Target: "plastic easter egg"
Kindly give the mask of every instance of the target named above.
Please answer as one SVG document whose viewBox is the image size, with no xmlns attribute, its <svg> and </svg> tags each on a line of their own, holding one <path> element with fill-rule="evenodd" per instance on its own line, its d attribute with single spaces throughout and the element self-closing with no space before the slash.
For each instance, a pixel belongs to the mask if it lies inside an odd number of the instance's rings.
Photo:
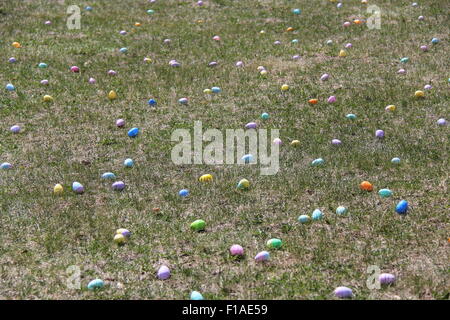
<svg viewBox="0 0 450 320">
<path fill-rule="evenodd" d="M 266 76 L 268 72 L 266 71 L 268 70 L 264 70 L 260 71 L 260 73 L 261 76 Z"/>
<path fill-rule="evenodd" d="M 203 1 L 197 1 L 197 5 L 200 6 L 202 6 L 204 4 Z M 195 290 L 194 292 L 196 292 Z"/>
<path fill-rule="evenodd" d="M 323 74 L 320 78 L 321 81 L 325 81 L 329 79 L 329 74 L 325 74 L 327 73 Z"/>
<path fill-rule="evenodd" d="M 99 279 L 94 279 L 88 283 L 87 287 L 89 290 L 93 290 L 102 289 L 104 287 L 104 283 L 103 280 Z"/>
<path fill-rule="evenodd" d="M 299 40 L 298 39 L 297 39 L 290 40 L 292 41 L 290 42 L 295 44 L 299 42 Z"/>
<path fill-rule="evenodd" d="M 114 173 L 110 172 L 105 172 L 107 173 L 103 173 L 101 176 L 102 179 L 111 180 L 112 180 L 116 179 L 116 175 Z"/>
<path fill-rule="evenodd" d="M 113 70 L 110 70 L 106 73 L 111 76 L 116 76 L 117 74 L 117 72 Z"/>
<path fill-rule="evenodd" d="M 135 21 L 134 26 L 139 27 L 142 25 L 140 22 L 136 22 Z"/>
<path fill-rule="evenodd" d="M 203 93 L 207 94 L 211 94 L 212 92 L 212 90 L 208 88 L 206 89 L 205 90 L 204 88 Z"/>
<path fill-rule="evenodd" d="M 352 44 L 351 43 L 347 43 L 344 47 L 347 49 L 348 49 L 352 48 Z"/>
<path fill-rule="evenodd" d="M 125 236 L 121 234 L 115 234 L 113 239 L 115 243 L 119 244 L 117 245 L 122 245 L 126 243 L 127 241 L 127 240 Z"/>
<path fill-rule="evenodd" d="M 204 299 L 201 293 L 196 291 L 192 291 L 190 295 L 190 299 L 193 300 L 204 300 Z M 199 2 L 201 2 L 200 0 Z"/>
<path fill-rule="evenodd" d="M 322 158 L 318 158 L 314 160 L 311 163 L 312 166 L 319 166 L 324 164 L 324 160 Z"/>
<path fill-rule="evenodd" d="M 343 4 L 339 2 L 336 6 L 338 8 L 342 8 Z"/>
<path fill-rule="evenodd" d="M 282 144 L 282 140 L 278 138 L 276 138 L 273 140 L 273 144 L 277 145 L 281 145 Z"/>
<path fill-rule="evenodd" d="M 437 120 L 437 124 L 440 126 L 445 126 L 447 123 L 446 119 L 442 118 L 441 118 Z"/>
<path fill-rule="evenodd" d="M 402 63 L 406 63 L 409 62 L 409 58 L 408 57 L 404 57 L 400 59 L 401 64 Z"/>
<path fill-rule="evenodd" d="M 189 195 L 189 190 L 185 189 L 183 189 L 178 192 L 179 196 L 184 197 L 190 196 Z"/>
<path fill-rule="evenodd" d="M 246 179 L 242 179 L 238 182 L 237 187 L 239 189 L 248 189 L 250 185 L 250 182 Z"/>
<path fill-rule="evenodd" d="M 258 66 L 257 69 L 258 71 L 262 71 L 266 69 L 265 68 L 264 66 Z"/>
<path fill-rule="evenodd" d="M 266 244 L 268 248 L 273 249 L 277 249 L 281 248 L 282 244 L 282 240 L 275 238 L 268 240 Z"/>
<path fill-rule="evenodd" d="M 338 215 L 343 215 L 347 214 L 348 210 L 347 208 L 343 206 L 339 206 L 338 208 L 337 206 L 336 213 Z"/>
<path fill-rule="evenodd" d="M 154 10 L 150 9 L 148 11 L 147 9 L 147 14 L 151 15 L 152 14 L 155 12 Z"/>
<path fill-rule="evenodd" d="M 424 86 L 424 89 L 427 90 L 431 90 L 432 88 L 432 86 L 428 84 Z"/>
<path fill-rule="evenodd" d="M 193 221 L 190 226 L 191 230 L 196 231 L 201 231 L 205 230 L 206 224 L 204 220 L 200 219 Z"/>
<path fill-rule="evenodd" d="M 80 194 L 84 193 L 84 188 L 82 184 L 78 182 L 73 182 L 72 187 L 72 189 L 75 193 Z"/>
<path fill-rule="evenodd" d="M 213 93 L 220 93 L 221 92 L 221 88 L 219 87 L 212 87 L 211 90 Z"/>
<path fill-rule="evenodd" d="M 321 210 L 319 209 L 315 209 L 312 214 L 312 220 L 321 220 L 323 218 L 323 214 Z"/>
<path fill-rule="evenodd" d="M 122 53 L 127 53 L 128 51 L 129 50 L 125 47 L 121 48 L 118 50 Z"/>
<path fill-rule="evenodd" d="M 8 59 L 9 64 L 10 63 L 14 63 L 17 62 L 16 58 L 12 57 Z"/>
<path fill-rule="evenodd" d="M 80 72 L 80 68 L 76 66 L 72 66 L 70 69 L 71 72 L 78 73 Z"/>
<path fill-rule="evenodd" d="M 218 63 L 214 61 L 210 62 L 208 65 L 210 67 L 214 67 L 218 65 Z"/>
<path fill-rule="evenodd" d="M 217 35 L 213 37 L 213 40 L 218 41 L 220 41 L 220 36 Z"/>
<path fill-rule="evenodd" d="M 147 63 L 151 63 L 152 61 L 152 59 L 147 57 L 146 57 L 142 60 Z"/>
<path fill-rule="evenodd" d="M 19 133 L 21 131 L 21 127 L 19 125 L 15 125 L 11 127 L 10 130 L 12 133 Z"/>
<path fill-rule="evenodd" d="M 428 51 L 428 46 L 424 45 L 423 45 L 419 47 L 421 48 L 420 49 L 425 52 Z"/>
<path fill-rule="evenodd" d="M 91 77 L 88 79 L 88 82 L 91 84 L 95 84 L 96 83 L 96 79 L 95 79 Z"/>
<path fill-rule="evenodd" d="M 56 184 L 53 189 L 53 193 L 55 194 L 59 194 L 63 193 L 63 189 L 64 190 L 62 185 L 60 184 Z"/>
<path fill-rule="evenodd" d="M 12 167 L 12 165 L 10 163 L 6 162 L 5 162 L 0 165 L 0 169 L 5 170 L 11 169 Z"/>
<path fill-rule="evenodd" d="M 391 190 L 387 189 L 380 189 L 378 193 L 380 197 L 385 198 L 391 197 L 393 193 L 392 192 Z"/>
<path fill-rule="evenodd" d="M 303 224 L 308 223 L 310 222 L 311 218 L 307 215 L 301 215 L 298 217 L 298 221 Z"/>
<path fill-rule="evenodd" d="M 298 140 L 292 140 L 291 142 L 291 146 L 296 147 L 300 146 L 300 141 Z"/>
<path fill-rule="evenodd" d="M 276 45 L 280 45 L 281 43 L 282 42 L 278 40 L 273 43 Z"/>
<path fill-rule="evenodd" d="M 301 56 L 299 55 L 295 55 L 291 58 L 294 60 L 297 60 L 301 58 Z"/>
<path fill-rule="evenodd" d="M 157 273 L 157 275 L 158 279 L 163 280 L 164 280 L 168 279 L 171 275 L 170 269 L 166 266 L 164 265 L 160 267 Z"/>
<path fill-rule="evenodd" d="M 391 163 L 395 164 L 399 164 L 401 160 L 399 159 L 401 158 L 395 157 L 391 159 Z"/>
<path fill-rule="evenodd" d="M 10 91 L 14 91 L 15 89 L 14 85 L 9 83 L 10 84 L 8 84 L 5 86 L 6 90 Z"/>
<path fill-rule="evenodd" d="M 124 30 L 122 30 L 118 33 L 121 35 L 125 35 L 128 33 Z"/>
<path fill-rule="evenodd" d="M 181 62 L 180 64 L 179 62 L 175 60 L 171 60 L 169 63 L 170 66 L 175 67 L 179 67 L 181 66 Z"/>
<path fill-rule="evenodd" d="M 254 158 L 253 155 L 249 154 L 245 154 L 247 155 L 244 155 L 241 159 L 243 162 L 247 164 L 252 162 Z"/>
<path fill-rule="evenodd" d="M 341 140 L 337 139 L 332 139 L 331 143 L 334 145 L 338 145 L 342 144 Z"/>
<path fill-rule="evenodd" d="M 116 191 L 122 191 L 125 187 L 125 183 L 122 181 L 117 181 L 112 184 L 112 189 Z"/>
<path fill-rule="evenodd" d="M 353 293 L 351 289 L 347 287 L 341 286 L 343 287 L 339 287 L 334 290 L 334 295 L 339 298 L 351 298 L 353 295 Z"/>
<path fill-rule="evenodd" d="M 301 13 L 301 9 L 293 9 L 292 12 L 296 15 L 302 14 Z"/>
<path fill-rule="evenodd" d="M 44 79 L 39 82 L 43 85 L 48 85 L 49 83 L 50 82 L 46 79 Z"/>
<path fill-rule="evenodd" d="M 244 65 L 243 61 L 237 61 L 235 65 L 237 66 L 235 67 L 243 67 Z"/>
<path fill-rule="evenodd" d="M 378 276 L 378 279 L 381 285 L 390 285 L 394 283 L 395 283 L 396 279 L 395 275 L 387 273 L 383 273 Z"/>
<path fill-rule="evenodd" d="M 137 136 L 138 136 L 139 132 L 139 129 L 136 127 L 132 128 L 127 132 L 129 133 L 127 133 L 129 137 L 133 138 Z"/>
<path fill-rule="evenodd" d="M 314 105 L 318 103 L 318 99 L 310 99 L 309 98 L 308 103 Z"/>
<path fill-rule="evenodd" d="M 117 120 L 116 121 L 116 126 L 119 127 L 119 128 L 124 126 L 125 124 L 125 120 L 123 119 L 119 119 Z"/>
<path fill-rule="evenodd" d="M 87 11 L 91 11 L 94 9 L 90 6 L 86 6 L 85 9 Z"/>
<path fill-rule="evenodd" d="M 425 19 L 424 16 L 419 16 L 418 19 L 419 21 L 423 21 Z"/>
<path fill-rule="evenodd" d="M 345 50 L 341 49 L 339 53 L 339 57 L 346 57 L 347 56 L 347 52 Z"/>
<path fill-rule="evenodd" d="M 45 63 L 39 63 L 38 66 L 40 68 L 46 68 L 49 66 Z"/>
<path fill-rule="evenodd" d="M 177 101 L 181 104 L 186 105 L 188 103 L 188 99 L 186 98 L 181 98 Z"/>
<path fill-rule="evenodd" d="M 331 40 L 327 40 L 326 43 L 328 45 L 332 45 L 333 43 L 333 41 Z"/>
<path fill-rule="evenodd" d="M 343 23 L 343 24 L 344 27 L 348 27 L 352 24 L 351 23 L 347 21 Z"/>
<path fill-rule="evenodd" d="M 384 138 L 385 135 L 383 130 L 376 130 L 375 135 L 377 138 Z"/>
<path fill-rule="evenodd" d="M 245 125 L 245 129 L 255 129 L 257 128 L 257 124 L 254 122 L 250 122 Z"/>
<path fill-rule="evenodd" d="M 266 120 L 270 118 L 269 114 L 264 112 L 264 113 L 261 114 L 261 119 Z"/>
<path fill-rule="evenodd" d="M 120 234 L 127 238 L 129 238 L 131 236 L 131 232 L 127 229 L 124 228 L 120 228 L 116 230 L 116 234 Z"/>
<path fill-rule="evenodd" d="M 395 105 L 389 105 L 387 106 L 386 106 L 385 110 L 388 111 L 395 111 L 396 107 Z"/>
<path fill-rule="evenodd" d="M 54 100 L 52 96 L 48 95 L 44 95 L 43 100 L 45 102 L 52 102 Z"/>
<path fill-rule="evenodd" d="M 261 251 L 263 252 L 259 252 L 255 257 L 255 259 L 257 262 L 261 262 L 268 261 L 270 258 L 270 253 L 266 251 Z"/>
<path fill-rule="evenodd" d="M 199 181 L 202 182 L 211 182 L 213 180 L 213 176 L 210 174 L 205 174 L 201 176 L 200 175 Z"/>
<path fill-rule="evenodd" d="M 415 95 L 416 98 L 421 98 L 425 97 L 425 93 L 423 91 L 419 90 L 417 91 L 416 91 L 414 95 Z"/>
<path fill-rule="evenodd" d="M 373 191 L 373 186 L 370 182 L 366 181 L 364 181 L 360 183 L 360 189 L 366 191 Z"/>
<path fill-rule="evenodd" d="M 134 161 L 131 159 L 126 159 L 124 162 L 124 166 L 130 168 L 134 166 Z"/>
<path fill-rule="evenodd" d="M 51 21 L 45 21 L 44 24 L 47 25 L 51 25 Z"/>
<path fill-rule="evenodd" d="M 285 91 L 289 90 L 289 86 L 287 84 L 283 84 L 281 87 L 282 92 L 283 91 Z"/>
<path fill-rule="evenodd" d="M 354 114 L 347 114 L 346 117 L 348 119 L 353 120 L 357 118 L 358 117 Z"/>
<path fill-rule="evenodd" d="M 440 42 L 441 41 L 437 38 L 432 38 L 431 42 L 432 44 L 436 44 Z"/>
<path fill-rule="evenodd" d="M 233 256 L 243 256 L 244 254 L 244 250 L 242 246 L 235 244 L 230 247 L 230 254 Z"/>
<path fill-rule="evenodd" d="M 336 102 L 336 97 L 334 96 L 330 96 L 327 100 L 328 103 L 332 103 Z"/>
<path fill-rule="evenodd" d="M 111 90 L 108 94 L 108 98 L 111 100 L 113 100 L 117 99 L 117 95 L 115 91 Z"/>
<path fill-rule="evenodd" d="M 152 99 L 150 99 L 149 98 L 148 103 L 150 106 L 154 106 L 158 104 L 157 103 L 156 100 Z"/>
<path fill-rule="evenodd" d="M 401 200 L 397 205 L 395 209 L 395 211 L 399 214 L 406 214 L 408 210 L 408 202 L 405 200 Z"/>
</svg>

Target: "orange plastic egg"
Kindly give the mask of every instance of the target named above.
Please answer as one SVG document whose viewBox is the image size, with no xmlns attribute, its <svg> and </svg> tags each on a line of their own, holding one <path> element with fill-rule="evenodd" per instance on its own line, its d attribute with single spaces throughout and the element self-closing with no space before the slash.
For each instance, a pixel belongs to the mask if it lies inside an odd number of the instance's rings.
<svg viewBox="0 0 450 320">
<path fill-rule="evenodd" d="M 373 191 L 373 186 L 370 182 L 366 181 L 362 181 L 364 182 L 361 182 L 360 187 L 362 190 L 367 191 Z"/>
<path fill-rule="evenodd" d="M 308 102 L 311 104 L 317 104 L 318 103 L 318 99 L 310 99 Z"/>
<path fill-rule="evenodd" d="M 289 27 L 285 30 L 288 32 L 290 32 L 294 31 L 294 28 L 293 27 Z"/>
</svg>

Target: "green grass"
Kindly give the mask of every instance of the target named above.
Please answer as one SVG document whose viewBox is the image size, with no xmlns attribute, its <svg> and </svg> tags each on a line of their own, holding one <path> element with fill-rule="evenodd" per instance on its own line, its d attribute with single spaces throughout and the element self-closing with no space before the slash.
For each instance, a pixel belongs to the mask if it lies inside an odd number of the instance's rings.
<svg viewBox="0 0 450 320">
<path fill-rule="evenodd" d="M 436 126 L 439 118 L 449 119 L 448 1 L 442 0 L 423 0 L 414 9 L 409 1 L 370 1 L 382 8 L 381 30 L 369 30 L 365 25 L 342 28 L 342 23 L 357 18 L 367 19 L 366 6 L 358 0 L 348 0 L 340 10 L 330 1 L 205 1 L 205 6 L 197 7 L 194 1 L 133 1 L 103 0 L 88 2 L 75 0 L 65 4 L 61 1 L 3 1 L 0 5 L 0 72 L 1 162 L 11 162 L 14 168 L 0 173 L 0 299 L 187 299 L 191 290 L 201 291 L 206 299 L 329 299 L 335 287 L 343 285 L 353 288 L 356 299 L 449 299 L 449 202 L 448 198 L 449 128 Z M 279 128 L 282 141 L 279 174 L 261 177 L 258 166 L 221 166 L 193 165 L 175 166 L 171 161 L 171 133 L 178 128 L 192 128 L 195 120 L 202 120 L 204 128 L 236 129 L 256 119 L 264 129 Z M 396 274 L 398 281 L 393 287 L 370 291 L 366 285 L 369 265 L 378 265 L 382 271 Z M 252 259 L 272 237 L 283 239 L 283 249 L 271 252 L 271 262 L 259 265 Z M 69 3 L 81 6 L 81 30 L 66 29 L 66 10 Z M 66 288 L 66 268 L 72 264 L 81 267 L 81 291 Z M 115 192 L 99 176 L 110 170 L 128 185 L 124 192 Z M 311 213 L 317 207 L 325 212 L 325 220 L 305 226 L 297 222 L 298 215 Z M 130 242 L 119 248 L 112 240 L 116 228 L 128 228 L 133 234 Z M 126 119 L 126 128 L 139 127 L 142 133 L 134 140 L 114 125 L 117 118 Z M 227 251 L 234 242 L 246 249 L 246 259 L 232 260 Z M 400 217 L 393 209 L 400 199 L 407 199 L 411 207 L 408 216 Z M 85 286 L 94 278 L 106 280 L 106 289 L 90 293 Z M 164 282 L 156 278 L 156 271 L 162 263 L 171 267 L 172 277 Z M 201 218 L 207 222 L 206 233 L 190 232 L 189 223 Z M 414 92 L 430 82 L 433 86 L 424 99 L 414 99 Z M 362 180 L 370 180 L 376 188 L 371 194 L 360 191 L 358 185 Z M 251 181 L 250 191 L 236 191 L 236 183 L 244 177 Z M 71 182 L 80 181 L 87 190 L 79 196 L 70 191 Z M 382 200 L 376 191 L 387 187 L 394 191 L 394 197 Z M 338 217 L 334 212 L 339 204 L 350 208 L 348 217 Z M 200 184 L 197 179 L 204 173 L 214 174 L 212 184 Z M 345 58 L 336 57 L 347 41 L 354 45 Z M 52 187 L 59 182 L 66 188 L 63 196 L 53 196 Z M 205 96 L 203 88 L 222 87 L 222 94 Z M 323 167 L 310 167 L 311 160 L 321 157 L 327 161 Z M 126 158 L 132 158 L 137 166 L 128 170 L 121 165 Z M 191 191 L 188 199 L 180 199 L 176 193 L 184 187 Z M 374 138 L 376 128 L 387 132 L 383 142 Z M 24 128 L 17 136 L 8 130 L 14 123 Z M 256 70 L 260 64 L 268 69 L 268 77 L 261 77 Z M 114 89 L 119 99 L 109 102 L 106 94 Z M 3 87 L 11 81 L 18 90 L 8 93 Z M 176 103 L 181 96 L 190 98 L 188 107 Z M 147 104 L 148 98 L 155 98 L 159 105 L 152 110 Z M 269 112 L 271 119 L 262 123 L 259 119 L 261 112 Z M 329 143 L 334 137 L 344 141 L 338 149 Z M 174 58 L 182 64 L 181 68 L 173 68 L 167 63 Z M 45 93 L 54 96 L 54 103 L 42 103 Z M 355 122 L 345 119 L 347 112 L 359 115 Z M 79 75 L 68 71 L 72 64 L 81 67 Z M 327 83 L 318 80 L 324 72 L 332 75 Z M 402 163 L 394 167 L 389 159 L 400 156 Z M 398 108 L 390 114 L 383 109 L 392 103 Z M 337 96 L 336 104 L 325 103 L 329 95 Z M 279 87 L 286 82 L 291 89 L 283 94 Z M 319 98 L 319 104 L 312 106 L 306 102 L 311 98 Z M 301 140 L 298 149 L 288 145 L 294 139 Z M 109 68 L 118 71 L 116 78 L 106 75 Z M 291 13 L 292 8 L 302 8 L 300 17 Z M 244 60 L 245 68 L 234 67 L 237 60 Z M 49 69 L 38 69 L 39 62 L 47 62 Z M 22 43 L 20 50 L 11 46 L 13 40 Z M 51 82 L 46 88 L 38 82 L 44 78 Z M 405 66 L 399 62 L 403 56 L 411 59 Z M 402 66 L 408 71 L 404 76 L 396 74 Z M 436 45 L 429 43 L 434 36 L 442 41 Z M 427 53 L 418 48 L 423 44 L 430 45 Z M 89 76 L 98 80 L 94 86 L 87 82 Z M 143 63 L 143 57 L 151 57 L 153 64 Z M 207 67 L 212 60 L 220 64 L 214 68 Z M 220 43 L 212 40 L 214 34 L 222 37 Z M 10 65 L 9 58 L 14 56 L 19 62 Z M 84 10 L 86 4 L 93 7 L 92 13 Z M 290 25 L 296 29 L 293 33 L 285 32 Z M 299 60 L 291 60 L 296 53 L 303 57 Z M 117 51 L 127 46 L 127 55 Z M 150 16 L 145 11 L 151 8 L 156 12 Z M 173 39 L 169 45 L 162 42 L 166 38 Z"/>
</svg>

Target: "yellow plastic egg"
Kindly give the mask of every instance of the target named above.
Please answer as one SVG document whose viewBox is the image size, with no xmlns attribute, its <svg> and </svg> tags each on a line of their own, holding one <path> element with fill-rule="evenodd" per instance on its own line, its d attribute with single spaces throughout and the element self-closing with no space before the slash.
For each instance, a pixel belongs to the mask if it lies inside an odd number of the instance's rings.
<svg viewBox="0 0 450 320">
<path fill-rule="evenodd" d="M 419 90 L 415 92 L 415 97 L 418 98 L 422 98 L 426 95 L 425 94 L 423 91 Z"/>
<path fill-rule="evenodd" d="M 260 34 L 264 34 L 265 32 L 266 31 L 262 30 L 261 29 Z"/>
<path fill-rule="evenodd" d="M 16 48 L 20 48 L 21 46 L 22 45 L 18 42 L 14 42 L 13 41 L 12 46 Z"/>
<path fill-rule="evenodd" d="M 339 56 L 339 57 L 343 57 L 347 56 L 347 52 L 346 51 L 342 49 L 341 51 L 340 49 Z"/>
<path fill-rule="evenodd" d="M 297 147 L 300 145 L 300 141 L 298 140 L 293 140 L 291 143 L 292 146 Z"/>
<path fill-rule="evenodd" d="M 262 70 L 260 73 L 261 76 L 266 76 L 267 75 L 267 71 L 266 70 Z"/>
<path fill-rule="evenodd" d="M 53 189 L 54 194 L 61 194 L 63 191 L 63 186 L 60 184 L 56 184 Z"/>
<path fill-rule="evenodd" d="M 144 62 L 151 63 L 152 61 L 152 59 L 147 57 L 145 59 L 144 57 Z"/>
<path fill-rule="evenodd" d="M 108 98 L 111 100 L 113 100 L 117 98 L 117 95 L 115 91 L 113 90 L 111 90 L 108 94 Z"/>
<path fill-rule="evenodd" d="M 237 188 L 242 189 L 248 189 L 250 185 L 250 182 L 246 179 L 241 179 L 238 183 Z"/>
<path fill-rule="evenodd" d="M 206 174 L 202 175 L 199 179 L 200 182 L 209 182 L 213 180 L 213 176 L 210 174 Z"/>
<path fill-rule="evenodd" d="M 206 94 L 211 94 L 212 92 L 212 90 L 210 89 L 205 89 L 202 91 Z"/>
<path fill-rule="evenodd" d="M 387 112 L 388 111 L 393 111 L 397 108 L 396 107 L 395 105 L 389 105 L 385 108 Z"/>
<path fill-rule="evenodd" d="M 120 244 L 124 244 L 127 240 L 125 236 L 121 234 L 116 234 L 114 237 L 114 242 L 115 242 L 120 245 Z"/>
<path fill-rule="evenodd" d="M 49 95 L 44 95 L 43 100 L 45 102 L 49 102 L 53 101 L 53 97 Z"/>
<path fill-rule="evenodd" d="M 281 90 L 283 91 L 287 91 L 289 88 L 290 87 L 286 84 L 284 84 L 281 86 Z"/>
<path fill-rule="evenodd" d="M 294 28 L 293 27 L 289 27 L 285 30 L 288 32 L 290 32 L 294 31 Z"/>
</svg>

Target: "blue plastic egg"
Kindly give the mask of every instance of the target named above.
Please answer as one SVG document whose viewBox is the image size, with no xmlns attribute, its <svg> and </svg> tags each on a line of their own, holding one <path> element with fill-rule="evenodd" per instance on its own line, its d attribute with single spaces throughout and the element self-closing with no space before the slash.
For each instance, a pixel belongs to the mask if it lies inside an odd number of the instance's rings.
<svg viewBox="0 0 450 320">
<path fill-rule="evenodd" d="M 107 173 L 103 173 L 101 177 L 103 179 L 116 179 L 116 175 L 114 173 L 110 172 L 105 172 Z"/>
<path fill-rule="evenodd" d="M 399 159 L 401 158 L 395 157 L 391 159 L 391 163 L 395 164 L 399 164 L 401 160 Z"/>
<path fill-rule="evenodd" d="M 336 214 L 341 215 L 345 215 L 347 212 L 348 211 L 346 207 L 342 206 L 339 206 L 336 210 Z"/>
<path fill-rule="evenodd" d="M 324 160 L 321 158 L 319 158 L 314 160 L 311 163 L 312 166 L 317 166 L 322 165 L 324 164 Z"/>
<path fill-rule="evenodd" d="M 183 189 L 179 191 L 179 196 L 183 197 L 187 197 L 189 194 L 189 190 L 185 189 Z"/>
<path fill-rule="evenodd" d="M 347 113 L 346 118 L 352 120 L 356 119 L 356 115 L 354 114 L 350 114 L 352 113 L 348 114 Z"/>
<path fill-rule="evenodd" d="M 261 118 L 264 120 L 270 119 L 268 118 L 270 117 L 268 113 L 265 112 L 261 114 Z"/>
<path fill-rule="evenodd" d="M 134 166 L 134 163 L 132 159 L 126 159 L 124 162 L 124 166 L 130 168 Z"/>
<path fill-rule="evenodd" d="M 221 92 L 221 88 L 219 87 L 212 87 L 211 90 L 213 93 L 220 93 Z"/>
<path fill-rule="evenodd" d="M 201 293 L 196 291 L 192 291 L 190 297 L 191 300 L 204 300 L 204 299 Z"/>
<path fill-rule="evenodd" d="M 382 198 L 387 198 L 391 196 L 393 195 L 391 194 L 393 194 L 391 190 L 387 189 L 380 189 L 378 193 Z"/>
<path fill-rule="evenodd" d="M 432 38 L 431 42 L 434 44 L 436 44 L 440 42 L 441 41 L 437 38 Z"/>
<path fill-rule="evenodd" d="M 298 217 L 298 221 L 303 224 L 306 223 L 310 222 L 310 217 L 307 215 L 301 215 Z"/>
<path fill-rule="evenodd" d="M 94 9 L 90 6 L 86 6 L 85 9 L 87 11 L 91 11 Z"/>
<path fill-rule="evenodd" d="M 10 163 L 6 162 L 4 164 L 3 162 L 0 166 L 0 169 L 5 169 L 3 170 L 10 169 L 12 168 L 12 165 Z"/>
<path fill-rule="evenodd" d="M 40 68 L 46 68 L 49 66 L 45 63 L 39 63 L 38 66 Z"/>
<path fill-rule="evenodd" d="M 14 85 L 10 84 L 8 84 L 5 86 L 6 90 L 10 91 L 14 91 L 15 89 Z"/>
<path fill-rule="evenodd" d="M 294 9 L 293 8 L 292 12 L 297 15 L 301 14 L 301 9 L 296 9 L 298 8 Z"/>
<path fill-rule="evenodd" d="M 251 163 L 253 160 L 254 159 L 252 155 L 251 154 L 247 154 L 245 155 L 240 159 L 246 164 Z"/>
<path fill-rule="evenodd" d="M 95 279 L 91 281 L 90 281 L 87 287 L 89 290 L 93 290 L 100 289 L 104 287 L 104 283 L 103 280 L 99 279 Z"/>
<path fill-rule="evenodd" d="M 156 100 L 152 99 L 150 99 L 149 98 L 148 103 L 150 106 L 155 106 L 157 104 Z"/>
<path fill-rule="evenodd" d="M 139 129 L 135 127 L 135 128 L 130 129 L 128 132 L 128 136 L 131 137 L 136 137 L 139 133 Z"/>
<path fill-rule="evenodd" d="M 319 220 L 323 218 L 323 214 L 321 210 L 317 209 L 315 209 L 312 214 L 312 220 Z"/>
<path fill-rule="evenodd" d="M 399 214 L 406 214 L 408 210 L 408 202 L 405 200 L 401 200 L 397 205 L 395 209 L 395 211 Z"/>
<path fill-rule="evenodd" d="M 122 53 L 127 53 L 128 51 L 129 50 L 125 47 L 121 48 L 119 51 Z"/>
<path fill-rule="evenodd" d="M 186 98 L 181 98 L 177 101 L 181 104 L 187 104 L 188 103 L 188 99 Z"/>
<path fill-rule="evenodd" d="M 255 256 L 255 260 L 258 262 L 268 261 L 270 258 L 270 253 L 266 251 L 263 251 L 259 253 Z"/>
</svg>

